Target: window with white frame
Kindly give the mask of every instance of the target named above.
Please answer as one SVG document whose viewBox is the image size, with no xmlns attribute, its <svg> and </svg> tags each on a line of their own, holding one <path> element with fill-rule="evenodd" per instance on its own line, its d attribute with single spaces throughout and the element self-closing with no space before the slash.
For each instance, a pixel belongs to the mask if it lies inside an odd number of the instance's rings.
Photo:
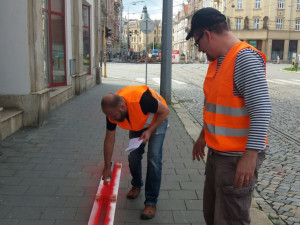
<svg viewBox="0 0 300 225">
<path fill-rule="evenodd" d="M 260 3 L 261 5 L 261 0 L 255 0 L 255 9 L 257 9 L 261 8 Z"/>
<path fill-rule="evenodd" d="M 300 0 L 297 0 L 297 10 L 300 10 Z"/>
<path fill-rule="evenodd" d="M 242 9 L 242 2 L 244 1 L 241 0 L 237 0 L 237 9 Z M 300 0 L 299 0 L 299 1 L 300 1 Z"/>
<path fill-rule="evenodd" d="M 259 18 L 254 18 L 253 23 L 254 21 L 253 28 L 254 29 L 256 30 L 259 29 Z"/>
<path fill-rule="evenodd" d="M 278 0 L 278 7 L 279 9 L 283 9 L 284 7 L 284 0 Z"/>
<path fill-rule="evenodd" d="M 281 18 L 277 18 L 276 21 L 276 30 L 282 30 L 283 24 L 283 19 Z"/>
<path fill-rule="evenodd" d="M 295 29 L 296 31 L 300 31 L 300 19 L 297 19 L 296 21 L 296 25 Z"/>
<path fill-rule="evenodd" d="M 241 30 L 241 18 L 237 18 L 236 21 L 236 30 Z"/>
</svg>

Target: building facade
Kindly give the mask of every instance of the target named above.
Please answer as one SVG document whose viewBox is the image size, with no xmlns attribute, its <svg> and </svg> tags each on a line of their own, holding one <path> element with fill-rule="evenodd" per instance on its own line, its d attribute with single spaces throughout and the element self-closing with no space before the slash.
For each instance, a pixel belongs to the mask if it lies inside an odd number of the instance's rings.
<svg viewBox="0 0 300 225">
<path fill-rule="evenodd" d="M 227 20 L 232 31 L 239 39 L 247 42 L 266 54 L 268 61 L 274 61 L 278 57 L 284 62 L 291 62 L 292 58 L 297 54 L 300 54 L 300 0 L 276 0 L 272 1 L 268 0 L 236 0 L 232 1 L 220 0 L 188 0 L 188 14 L 186 17 L 182 17 L 182 20 L 188 19 L 188 24 L 186 28 L 187 32 L 190 30 L 191 19 L 194 12 L 203 7 L 214 7 L 223 13 L 227 18 Z M 198 59 L 197 50 L 193 45 L 193 40 L 189 40 L 187 46 L 186 50 L 188 56 L 194 59 Z M 174 29 L 174 33 L 178 32 Z"/>
<path fill-rule="evenodd" d="M 293 57 L 296 53 L 300 53 L 300 0 L 278 0 L 274 1 L 260 0 L 251 0 L 247 1 L 243 0 L 238 0 L 226 6 L 226 14 L 231 28 L 234 34 L 242 40 L 246 41 L 266 54 L 268 61 L 275 61 L 278 57 L 285 62 L 291 62 Z"/>
<path fill-rule="evenodd" d="M 175 50 L 179 50 L 180 54 L 184 54 L 184 56 L 188 57 L 192 57 L 188 54 L 191 52 L 187 51 L 188 47 L 188 43 L 186 40 L 186 33 L 189 25 L 188 22 L 189 22 L 188 18 L 189 12 L 188 14 L 188 9 L 189 9 L 187 4 L 183 4 L 182 9 L 181 11 L 177 13 L 177 14 L 174 18 L 173 22 L 172 37 L 172 49 Z"/>
<path fill-rule="evenodd" d="M 123 35 L 124 39 L 124 46 L 129 46 L 129 50 L 127 47 L 124 51 L 138 52 L 143 53 L 148 51 L 150 54 L 155 47 L 155 46 L 160 45 L 161 45 L 162 35 L 162 27 L 161 20 L 153 20 L 154 26 L 153 32 L 149 33 L 148 36 L 148 47 L 146 50 L 146 34 L 142 32 L 140 28 L 140 24 L 142 20 L 132 20 L 125 24 L 124 29 Z"/>
<path fill-rule="evenodd" d="M 0 43 L 0 51 L 4 53 L 1 58 L 0 63 L 1 70 L 0 77 L 0 105 L 1 113 L 10 109 L 17 109 L 21 116 L 21 126 L 41 126 L 47 119 L 49 111 L 75 95 L 79 95 L 87 89 L 101 82 L 101 71 L 99 67 L 100 54 L 102 50 L 100 42 L 102 38 L 102 25 L 112 26 L 112 36 L 115 40 L 119 41 L 119 29 L 116 19 L 119 15 L 121 5 L 119 1 L 106 1 L 107 5 L 101 0 L 27 0 L 23 1 L 11 0 L 9 1 L 1 1 L 0 6 L 1 24 Z M 0 115 L 0 132 L 6 129 L 2 125 L 5 121 Z M 107 19 L 107 15 L 113 16 Z"/>
</svg>

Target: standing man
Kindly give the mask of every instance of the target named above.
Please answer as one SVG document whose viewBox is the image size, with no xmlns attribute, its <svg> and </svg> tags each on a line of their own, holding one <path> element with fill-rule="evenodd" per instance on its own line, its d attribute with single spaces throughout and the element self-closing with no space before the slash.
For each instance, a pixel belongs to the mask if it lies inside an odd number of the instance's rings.
<svg viewBox="0 0 300 225">
<path fill-rule="evenodd" d="M 146 143 L 148 142 L 147 163 L 147 169 L 145 189 L 145 207 L 141 215 L 141 219 L 152 219 L 155 215 L 156 209 L 156 205 L 159 194 L 161 182 L 162 166 L 162 148 L 168 123 L 168 116 L 169 110 L 166 102 L 163 97 L 159 95 L 156 91 L 145 85 L 140 86 L 129 86 L 122 89 L 114 94 L 112 93 L 105 95 L 102 99 L 101 106 L 103 111 L 107 117 L 107 125 L 106 134 L 104 142 L 104 155 L 105 165 L 102 174 L 102 179 L 105 180 L 111 176 L 111 171 L 110 164 L 112 157 L 115 139 L 116 127 L 118 125 L 124 129 L 129 130 L 129 138 L 134 138 L 138 137 L 143 140 L 139 148 L 131 152 L 128 157 L 130 171 L 132 176 L 131 185 L 133 186 L 127 195 L 128 200 L 137 198 L 143 185 L 142 174 L 142 167 L 141 163 L 142 157 Z"/>
<path fill-rule="evenodd" d="M 205 156 L 204 147 L 208 145 L 208 153 L 206 165 L 203 207 L 204 215 L 207 225 L 250 225 L 250 218 L 251 192 L 253 191 L 257 178 L 257 172 L 263 160 L 267 145 L 267 132 L 271 111 L 271 107 L 266 78 L 266 59 L 265 55 L 250 45 L 237 39 L 229 29 L 225 16 L 215 9 L 211 8 L 204 8 L 197 11 L 193 16 L 191 24 L 191 29 L 186 38 L 188 41 L 192 36 L 199 51 L 205 53 L 210 62 L 203 87 L 205 95 L 203 113 L 204 126 L 193 148 L 193 158 L 199 160 Z"/>
</svg>

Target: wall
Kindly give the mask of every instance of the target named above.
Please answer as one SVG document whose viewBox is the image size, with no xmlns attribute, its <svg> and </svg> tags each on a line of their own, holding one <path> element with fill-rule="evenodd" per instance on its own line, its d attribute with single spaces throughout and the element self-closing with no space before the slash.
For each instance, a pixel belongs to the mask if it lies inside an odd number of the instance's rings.
<svg viewBox="0 0 300 225">
<path fill-rule="evenodd" d="M 9 0 L 11 1 L 1 1 L 0 14 L 0 25 L 1 29 L 0 36 L 0 49 L 1 55 L 0 66 L 1 70 L 0 77 L 0 94 L 26 94 L 30 93 L 29 63 L 28 56 L 29 58 L 28 41 L 28 36 L 27 5 L 27 1 Z"/>
</svg>

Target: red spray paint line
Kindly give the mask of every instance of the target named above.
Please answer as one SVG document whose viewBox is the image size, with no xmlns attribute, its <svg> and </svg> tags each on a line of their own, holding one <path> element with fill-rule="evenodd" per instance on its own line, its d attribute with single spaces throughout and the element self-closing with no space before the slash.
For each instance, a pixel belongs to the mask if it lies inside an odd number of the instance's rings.
<svg viewBox="0 0 300 225">
<path fill-rule="evenodd" d="M 111 225 L 113 224 L 117 197 L 120 179 L 122 163 L 116 163 L 114 164 L 113 165 L 113 171 L 111 181 L 105 181 L 101 180 L 98 188 L 96 196 L 90 216 L 89 220 L 88 225 Z"/>
</svg>

